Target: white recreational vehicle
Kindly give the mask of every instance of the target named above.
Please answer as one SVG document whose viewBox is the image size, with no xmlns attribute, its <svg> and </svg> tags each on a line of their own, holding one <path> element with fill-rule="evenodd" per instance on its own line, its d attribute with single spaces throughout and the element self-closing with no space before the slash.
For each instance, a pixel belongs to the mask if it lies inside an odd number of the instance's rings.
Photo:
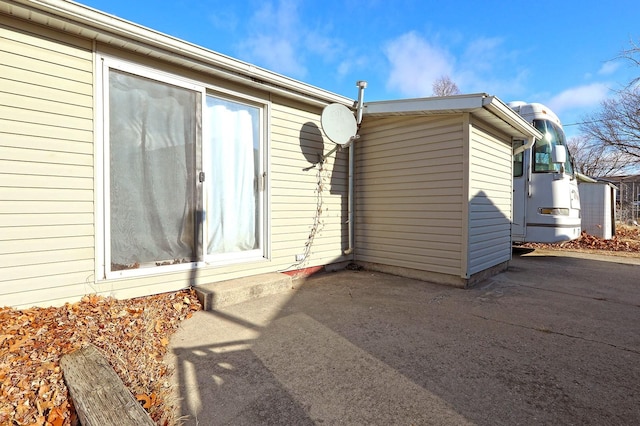
<svg viewBox="0 0 640 426">
<path fill-rule="evenodd" d="M 571 157 L 567 148 L 565 135 L 560 120 L 548 107 L 538 103 L 510 102 L 509 106 L 544 135 L 542 139 L 536 141 L 534 145 L 527 149 L 514 151 L 514 184 L 512 239 L 514 243 L 536 242 L 551 243 L 576 239 L 581 233 L 581 210 L 576 174 Z"/>
</svg>

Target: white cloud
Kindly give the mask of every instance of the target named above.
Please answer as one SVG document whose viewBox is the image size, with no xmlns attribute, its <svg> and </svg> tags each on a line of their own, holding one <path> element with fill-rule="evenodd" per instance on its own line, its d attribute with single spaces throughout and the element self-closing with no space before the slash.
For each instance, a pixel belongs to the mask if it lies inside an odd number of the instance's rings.
<svg viewBox="0 0 640 426">
<path fill-rule="evenodd" d="M 390 74 L 387 81 L 387 89 L 396 90 L 405 96 L 431 96 L 433 82 L 445 75 L 450 77 L 463 93 L 487 92 L 504 98 L 517 95 L 523 91 L 530 72 L 518 64 L 518 58 L 521 52 L 516 50 L 511 51 L 504 48 L 503 38 L 477 38 L 462 46 L 457 58 L 450 50 L 428 41 L 416 32 L 409 32 L 387 43 L 384 52 L 391 65 Z"/>
<path fill-rule="evenodd" d="M 214 13 L 209 15 L 208 19 L 214 27 L 220 30 L 230 32 L 235 31 L 238 26 L 239 21 L 236 15 L 229 11 L 222 10 L 218 10 Z"/>
<path fill-rule="evenodd" d="M 486 92 L 504 98 L 519 96 L 525 89 L 527 80 L 530 75 L 529 70 L 523 66 L 522 56 L 526 53 L 520 49 L 510 50 L 504 46 L 504 38 L 494 37 L 482 37 L 470 41 L 461 55 L 460 60 L 461 67 L 456 71 L 455 76 L 458 85 L 467 92 Z"/>
<path fill-rule="evenodd" d="M 499 51 L 502 41 L 500 38 L 480 38 L 470 42 L 465 51 L 462 57 L 463 63 L 465 63 L 473 66 L 476 71 L 491 71 L 493 68 L 495 63 L 501 55 Z"/>
<path fill-rule="evenodd" d="M 249 37 L 237 45 L 242 57 L 247 60 L 274 71 L 302 79 L 308 72 L 304 64 L 304 54 L 301 50 L 303 36 L 298 28 L 303 28 L 298 15 L 297 2 L 289 0 L 282 0 L 276 3 L 265 1 L 261 6 L 252 16 L 249 21 Z"/>
<path fill-rule="evenodd" d="M 259 35 L 251 38 L 240 45 L 242 51 L 251 58 L 251 62 L 254 62 L 265 68 L 284 74 L 300 78 L 306 75 L 307 71 L 301 60 L 302 58 L 298 50 L 291 41 L 281 37 L 265 35 Z"/>
<path fill-rule="evenodd" d="M 290 0 L 281 0 L 276 4 L 267 1 L 262 3 L 260 8 L 254 13 L 252 20 L 254 24 L 260 25 L 262 29 L 271 31 L 278 30 L 286 34 L 289 33 L 297 27 L 299 23 L 297 2 Z"/>
<path fill-rule="evenodd" d="M 354 70 L 366 68 L 368 61 L 366 57 L 362 56 L 348 56 L 340 62 L 337 68 L 337 76 L 340 80 L 345 77 Z"/>
<path fill-rule="evenodd" d="M 298 79 L 304 79 L 309 73 L 308 64 L 314 61 L 320 61 L 326 63 L 337 63 L 345 54 L 345 47 L 343 41 L 331 36 L 331 24 L 321 21 L 319 28 L 313 28 L 312 23 L 302 19 L 299 7 L 305 4 L 297 0 L 276 0 L 274 1 L 264 1 L 259 8 L 252 14 L 247 22 L 246 37 L 236 45 L 240 58 L 279 73 L 285 74 Z"/>
<path fill-rule="evenodd" d="M 617 71 L 621 64 L 620 62 L 608 61 L 607 60 L 601 67 L 598 72 L 599 75 L 608 75 L 612 74 L 616 71 Z"/>
<path fill-rule="evenodd" d="M 390 73 L 387 80 L 387 89 L 396 90 L 406 96 L 412 97 L 431 96 L 433 82 L 442 76 L 452 76 L 454 59 L 447 51 L 430 43 L 415 32 L 409 32 L 387 43 L 384 48 L 384 52 L 391 65 Z"/>
<path fill-rule="evenodd" d="M 308 31 L 309 32 L 305 32 L 304 41 L 304 46 L 311 53 L 318 56 L 325 61 L 329 61 L 334 59 L 344 51 L 344 46 L 342 42 L 334 38 L 328 37 L 321 33 Z"/>
<path fill-rule="evenodd" d="M 551 98 L 546 104 L 557 114 L 570 109 L 593 107 L 596 106 L 607 97 L 609 90 L 608 86 L 604 83 L 595 83 L 587 85 L 579 86 L 568 89 Z"/>
</svg>

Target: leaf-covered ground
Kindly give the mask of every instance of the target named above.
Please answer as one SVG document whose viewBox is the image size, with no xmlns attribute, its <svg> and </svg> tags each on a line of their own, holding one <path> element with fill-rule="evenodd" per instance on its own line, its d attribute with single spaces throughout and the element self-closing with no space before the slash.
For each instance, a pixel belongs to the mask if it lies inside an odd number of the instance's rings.
<svg viewBox="0 0 640 426">
<path fill-rule="evenodd" d="M 164 425 L 174 424 L 174 401 L 170 400 L 169 369 L 163 360 L 170 337 L 181 322 L 201 307 L 192 289 L 178 292 L 127 300 L 119 300 L 92 295 L 84 297 L 81 302 L 54 308 L 35 308 L 20 310 L 0 307 L 0 425 L 72 425 L 77 423 L 77 417 L 67 389 L 59 363 L 60 357 L 90 343 L 100 349 L 124 383 L 146 409 L 157 424 Z"/>
<path fill-rule="evenodd" d="M 581 235 L 578 239 L 572 241 L 552 244 L 532 243 L 522 244 L 523 247 L 557 250 L 590 251 L 598 252 L 604 254 L 612 254 L 635 257 L 640 257 L 640 227 L 620 224 L 617 224 L 615 234 L 612 239 L 603 239 L 590 235 L 583 231 Z"/>
</svg>

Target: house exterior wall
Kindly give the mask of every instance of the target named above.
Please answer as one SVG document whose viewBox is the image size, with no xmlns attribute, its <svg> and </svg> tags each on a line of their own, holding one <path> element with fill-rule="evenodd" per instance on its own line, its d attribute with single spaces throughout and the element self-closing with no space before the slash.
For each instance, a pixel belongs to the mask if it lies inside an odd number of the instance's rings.
<svg viewBox="0 0 640 426">
<path fill-rule="evenodd" d="M 86 294 L 96 293 L 118 297 L 134 297 L 262 273 L 318 266 L 348 260 L 342 253 L 347 244 L 346 213 L 346 151 L 333 154 L 320 166 L 311 167 L 320 155 L 329 151 L 334 145 L 325 141 L 320 128 L 320 108 L 279 97 L 266 91 L 248 87 L 123 51 L 11 18 L 3 20 L 0 30 L 0 195 L 0 304 L 18 307 L 56 305 L 75 300 Z M 233 91 L 237 95 L 263 99 L 267 110 L 267 176 L 268 258 L 258 261 L 206 266 L 195 269 L 171 270 L 105 280 L 100 253 L 104 252 L 103 224 L 100 213 L 103 157 L 98 145 L 101 114 L 99 100 L 94 95 L 97 91 L 97 51 L 112 55 Z M 297 263 L 295 255 L 307 253 L 305 260 Z"/>
<path fill-rule="evenodd" d="M 80 40 L 39 27 L 3 19 L 0 30 L 0 300 L 2 305 L 17 305 L 65 298 L 89 292 L 94 278 L 94 234 L 93 81 L 93 58 L 90 41 Z"/>
<path fill-rule="evenodd" d="M 468 265 L 466 273 L 467 279 L 475 274 L 510 260 L 511 256 L 511 218 L 513 186 L 512 159 L 512 150 L 510 137 L 476 121 L 471 123 L 470 132 L 469 154 L 468 235 Z"/>
<path fill-rule="evenodd" d="M 278 268 L 289 266 L 295 259 L 295 254 L 303 254 L 308 242 L 310 246 L 311 262 L 299 265 L 300 267 L 315 266 L 347 260 L 343 253 L 348 247 L 348 230 L 345 221 L 347 210 L 347 151 L 334 152 L 320 165 L 313 166 L 320 154 L 325 155 L 335 146 L 320 132 L 320 111 L 308 111 L 299 106 L 273 102 L 272 109 L 271 157 L 272 243 L 273 260 L 279 264 Z"/>
<path fill-rule="evenodd" d="M 459 283 L 459 278 L 463 272 L 462 253 L 465 248 L 463 238 L 466 221 L 462 209 L 466 183 L 464 173 L 464 132 L 462 114 L 433 117 L 418 116 L 378 118 L 365 116 L 360 132 L 361 137 L 356 143 L 356 221 L 355 250 L 357 262 L 373 267 L 385 265 L 385 270 L 393 273 L 393 268 L 403 268 L 403 274 L 432 280 Z"/>
</svg>

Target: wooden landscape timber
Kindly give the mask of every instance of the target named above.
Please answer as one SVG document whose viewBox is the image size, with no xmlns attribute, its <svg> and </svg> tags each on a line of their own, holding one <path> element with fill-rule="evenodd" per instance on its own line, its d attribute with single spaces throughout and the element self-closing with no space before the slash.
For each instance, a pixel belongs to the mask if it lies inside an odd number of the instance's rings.
<svg viewBox="0 0 640 426">
<path fill-rule="evenodd" d="M 121 426 L 156 425 L 149 415 L 126 387 L 105 358 L 95 346 L 89 345 L 62 357 L 60 363 L 63 370 L 65 380 L 82 426 L 94 426 L 117 425 Z"/>
</svg>

